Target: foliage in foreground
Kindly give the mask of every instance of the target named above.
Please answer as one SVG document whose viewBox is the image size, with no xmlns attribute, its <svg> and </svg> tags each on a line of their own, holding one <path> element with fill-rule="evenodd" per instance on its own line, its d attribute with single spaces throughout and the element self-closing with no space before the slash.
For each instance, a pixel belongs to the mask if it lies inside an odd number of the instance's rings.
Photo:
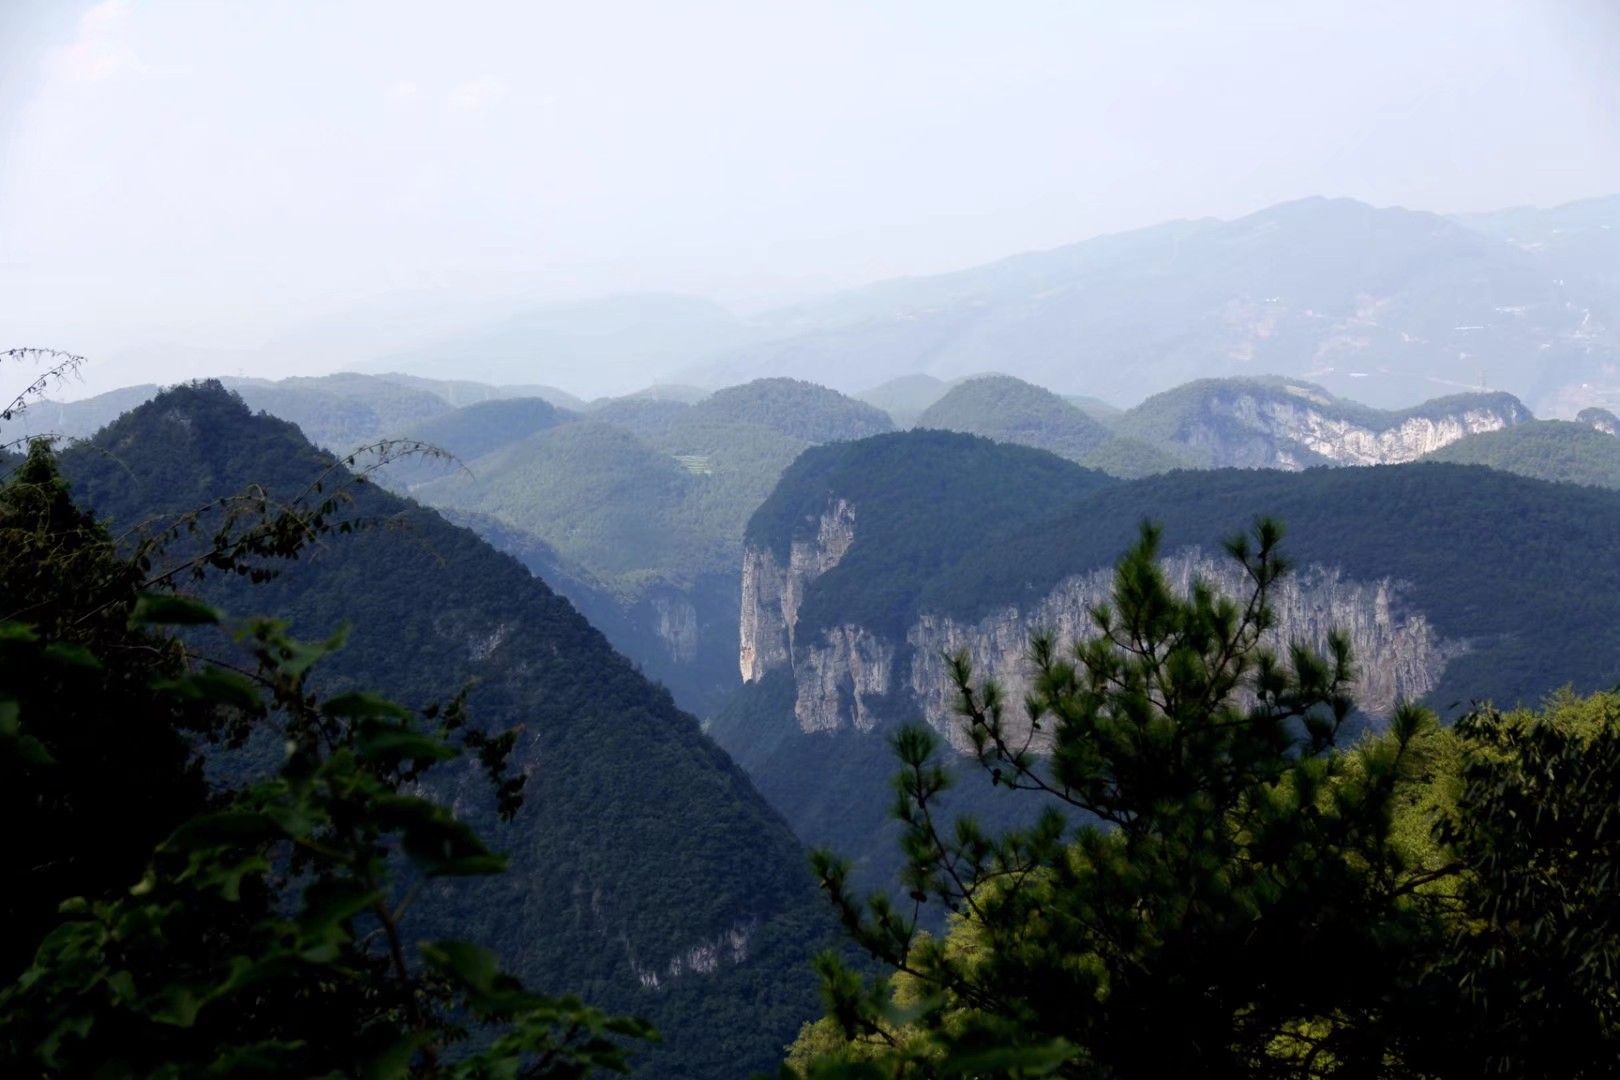
<svg viewBox="0 0 1620 1080">
<path fill-rule="evenodd" d="M 420 888 L 433 879 L 500 872 L 504 861 L 427 791 L 431 774 L 477 769 L 489 775 L 505 817 L 520 803 L 522 780 L 504 770 L 514 733 L 488 734 L 468 725 L 459 700 L 415 714 L 365 691 L 322 698 L 310 688 L 311 669 L 340 642 L 295 642 L 277 622 L 251 618 L 227 627 L 219 613 L 172 590 L 185 574 L 213 572 L 265 578 L 315 536 L 349 527 L 331 519 L 342 498 L 313 487 L 315 506 L 278 506 L 258 492 L 211 507 L 224 521 L 210 537 L 194 515 L 123 556 L 105 530 L 73 506 L 47 447 L 37 442 L 0 492 L 0 787 L 13 828 L 3 855 L 9 925 L 0 1013 L 0 1069 L 14 1075 L 301 1075 L 580 1076 L 596 1068 L 625 1069 L 625 1041 L 652 1035 L 640 1022 L 611 1018 L 571 998 L 540 997 L 500 970 L 490 952 L 460 941 L 411 942 L 403 920 Z M 241 754 L 269 743 L 275 765 L 224 791 L 206 785 L 194 750 Z M 152 565 L 164 542 L 183 539 L 188 557 L 160 573 Z"/>
<path fill-rule="evenodd" d="M 804 1029 L 784 1069 L 789 1076 L 1296 1076 L 1609 1075 L 1620 1046 L 1620 919 L 1614 874 L 1620 863 L 1620 697 L 1560 698 L 1542 715 L 1480 710 L 1445 732 L 1421 709 L 1401 706 L 1386 734 L 1341 750 L 1336 738 L 1350 711 L 1351 656 L 1342 638 L 1323 657 L 1297 646 L 1275 651 L 1268 597 L 1286 565 L 1278 553 L 1279 528 L 1263 521 L 1250 539 L 1228 544 L 1252 582 L 1247 597 L 1227 599 L 1200 585 L 1186 598 L 1173 594 L 1156 564 L 1158 533 L 1150 527 L 1116 569 L 1113 602 L 1093 612 L 1097 635 L 1065 654 L 1044 638 L 1033 642 L 1034 689 L 1017 719 L 994 685 L 976 686 L 964 660 L 954 668 L 961 709 L 977 758 L 998 785 L 1046 799 L 1053 808 L 1035 827 L 989 836 L 970 821 L 939 827 L 946 777 L 932 733 L 910 728 L 894 741 L 904 769 L 897 780 L 910 911 L 877 894 L 863 902 L 850 893 L 846 863 L 818 852 L 816 868 L 852 936 L 888 974 L 869 983 L 829 955 L 820 961 L 828 1016 Z M 918 933 L 918 914 L 929 904 L 944 905 L 952 928 L 942 940 Z"/>
</svg>

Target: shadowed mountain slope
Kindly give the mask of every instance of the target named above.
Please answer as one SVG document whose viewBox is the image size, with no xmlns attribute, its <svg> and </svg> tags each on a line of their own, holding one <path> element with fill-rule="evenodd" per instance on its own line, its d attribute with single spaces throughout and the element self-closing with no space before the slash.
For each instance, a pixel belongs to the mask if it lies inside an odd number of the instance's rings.
<svg viewBox="0 0 1620 1080">
<path fill-rule="evenodd" d="M 414 706 L 445 699 L 467 686 L 472 719 L 493 729 L 523 726 L 514 763 L 529 775 L 526 806 L 511 825 L 497 826 L 477 786 L 445 793 L 511 856 L 511 870 L 500 878 L 434 887 L 422 899 L 420 929 L 446 928 L 497 948 L 513 968 L 541 989 L 577 991 L 600 1004 L 646 1015 L 662 1029 L 666 1043 L 646 1054 L 646 1076 L 709 1077 L 769 1068 L 816 1002 L 805 959 L 825 923 L 798 844 L 741 773 L 661 689 L 648 683 L 570 606 L 514 560 L 431 511 L 367 486 L 346 513 L 370 527 L 326 542 L 264 586 L 212 583 L 205 589 L 228 613 L 273 613 L 309 640 L 349 626 L 347 645 L 323 667 L 328 688 L 367 687 Z M 259 483 L 283 500 L 301 492 L 332 459 L 309 444 L 290 423 L 255 414 L 216 383 L 169 390 L 62 457 L 77 497 L 118 528 L 155 515 L 172 514 Z"/>
</svg>

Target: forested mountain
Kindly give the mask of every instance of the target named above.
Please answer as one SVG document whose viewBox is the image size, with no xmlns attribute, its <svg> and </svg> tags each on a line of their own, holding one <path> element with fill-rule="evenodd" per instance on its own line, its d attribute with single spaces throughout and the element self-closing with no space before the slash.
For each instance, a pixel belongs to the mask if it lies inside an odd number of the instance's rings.
<svg viewBox="0 0 1620 1080">
<path fill-rule="evenodd" d="M 947 393 L 956 384 L 923 374 L 913 374 L 898 377 L 855 395 L 859 399 L 885 411 L 890 415 L 897 427 L 913 427 L 919 416 Z"/>
<path fill-rule="evenodd" d="M 960 381 L 916 418 L 916 426 L 965 432 L 1052 451 L 1078 463 L 1120 476 L 1139 477 L 1180 467 L 1249 467 L 1297 469 L 1314 465 L 1362 465 L 1406 462 L 1474 432 L 1495 430 L 1534 419 L 1520 401 L 1505 393 L 1456 394 L 1402 410 L 1381 410 L 1341 398 L 1312 383 L 1276 377 L 1201 379 L 1153 396 L 1124 412 L 1093 401 L 1089 409 L 1011 376 L 982 376 Z"/>
<path fill-rule="evenodd" d="M 341 454 L 384 437 L 394 437 L 460 407 L 510 397 L 541 398 L 560 408 L 582 407 L 583 402 L 554 388 L 535 386 L 502 387 L 463 381 L 445 381 L 393 374 L 371 375 L 340 373 L 332 375 L 271 380 L 223 377 L 218 381 L 241 396 L 251 408 L 296 423 L 313 443 Z M 158 394 L 160 388 L 153 384 L 125 388 L 73 402 L 36 401 L 7 428 L 10 438 L 30 434 L 51 434 L 67 438 L 87 438 L 128 410 Z"/>
<path fill-rule="evenodd" d="M 861 844 L 878 822 L 853 822 L 845 807 L 885 801 L 872 736 L 919 717 L 961 745 L 945 658 L 965 650 L 980 675 L 1002 680 L 1013 703 L 1022 698 L 1028 635 L 1041 627 L 1071 639 L 1088 628 L 1089 608 L 1106 594 L 1110 567 L 1144 518 L 1161 521 L 1171 579 L 1184 585 L 1196 574 L 1235 587 L 1219 544 L 1260 515 L 1276 516 L 1288 529 L 1284 550 L 1302 568 L 1277 602 L 1278 636 L 1322 643 L 1335 626 L 1349 632 L 1359 663 L 1357 701 L 1375 722 L 1403 698 L 1423 699 L 1449 714 L 1476 698 L 1532 703 L 1565 683 L 1587 691 L 1620 679 L 1620 493 L 1530 480 L 1476 467 L 1428 464 L 1291 472 L 1242 470 L 1179 471 L 1135 481 L 1115 481 L 1045 455 L 937 432 L 916 431 L 811 451 L 798 461 L 750 523 L 744 560 L 741 664 L 746 686 L 711 728 L 806 839 L 869 857 L 886 849 Z M 969 805 L 997 806 L 984 780 Z M 866 800 L 850 797 L 851 784 L 869 784 Z"/>
<path fill-rule="evenodd" d="M 815 384 L 787 379 L 760 380 L 705 395 L 655 389 L 568 410 L 516 388 L 391 376 L 340 375 L 241 385 L 247 403 L 296 422 L 320 444 L 342 448 L 383 438 L 415 439 L 445 450 L 451 459 L 418 458 L 392 464 L 377 476 L 381 483 L 452 513 L 513 554 L 581 607 L 647 674 L 669 686 L 683 706 L 708 715 L 734 687 L 743 527 L 790 463 L 810 446 L 887 432 L 894 423 L 882 410 Z M 1011 376 L 978 376 L 947 384 L 926 376 L 887 388 L 899 402 L 941 393 L 913 422 L 1039 448 L 1115 476 L 1137 477 L 1188 466 L 1299 467 L 1406 461 L 1470 434 L 1523 423 L 1532 417 L 1516 399 L 1502 393 L 1458 395 L 1391 412 L 1337 398 L 1316 384 L 1279 377 L 1203 380 L 1154 396 L 1131 410 L 1087 409 Z M 66 407 L 102 419 L 117 402 L 93 399 Z M 1549 458 L 1536 475 L 1563 480 Z M 473 403 L 452 409 L 450 398 Z"/>
<path fill-rule="evenodd" d="M 1115 431 L 1166 451 L 1197 467 L 1300 468 L 1316 465 L 1392 464 L 1410 461 L 1470 434 L 1513 426 L 1534 419 L 1522 403 L 1509 394 L 1483 392 L 1452 395 L 1400 410 L 1381 410 L 1333 395 L 1319 385 L 1272 376 L 1260 378 L 1201 379 L 1153 396 L 1107 421 Z"/>
<path fill-rule="evenodd" d="M 527 803 L 511 825 L 499 825 L 476 787 L 444 793 L 511 857 L 511 870 L 498 878 L 432 888 L 420 901 L 427 925 L 491 945 L 534 987 L 571 992 L 655 1021 L 666 1041 L 645 1058 L 647 1076 L 713 1077 L 769 1068 L 816 1002 L 803 965 L 827 926 L 796 841 L 743 775 L 660 690 L 643 678 L 578 613 L 513 559 L 413 503 L 368 486 L 344 514 L 362 528 L 323 540 L 318 549 L 264 585 L 204 582 L 206 595 L 233 616 L 273 613 L 304 639 L 320 639 L 347 624 L 348 642 L 325 667 L 327 692 L 365 686 L 414 707 L 449 698 L 465 688 L 472 721 L 496 730 L 522 725 L 514 763 L 528 776 Z M 61 457 L 75 495 L 117 529 L 185 511 L 260 483 L 278 501 L 304 492 L 332 461 L 285 421 L 260 416 L 216 383 L 170 389 Z"/>
<path fill-rule="evenodd" d="M 1173 452 L 1138 438 L 1118 436 L 1110 425 L 1050 391 L 1009 376 L 981 376 L 961 381 L 917 417 L 915 426 L 975 434 L 1001 441 L 1043 449 L 1078 463 L 1120 476 L 1142 476 L 1187 464 Z"/>
<path fill-rule="evenodd" d="M 379 476 L 387 486 L 405 489 L 466 467 L 466 463 L 486 456 L 508 445 L 573 418 L 574 414 L 561 409 L 540 398 L 517 397 L 491 400 L 462 407 L 406 429 L 399 436 L 443 452 L 447 457 L 419 457 L 390 463 Z"/>
<path fill-rule="evenodd" d="M 886 432 L 892 423 L 880 410 L 813 384 L 781 378 L 721 390 L 693 404 L 641 397 L 598 403 L 574 420 L 558 423 L 478 457 L 462 455 L 464 468 L 411 487 L 412 494 L 433 505 L 502 524 L 507 544 L 527 535 L 545 544 L 574 569 L 563 590 L 588 580 L 616 597 L 620 616 L 604 625 L 618 643 L 692 708 L 712 707 L 735 684 L 735 644 L 739 598 L 737 572 L 745 523 L 791 461 L 810 445 Z"/>
<path fill-rule="evenodd" d="M 750 521 L 743 567 L 740 657 L 744 685 L 710 724 L 710 732 L 755 778 L 762 791 L 810 844 L 829 843 L 860 860 L 864 881 L 886 883 L 898 861 L 885 793 L 895 766 L 885 739 L 869 737 L 907 709 L 905 689 L 891 668 L 892 646 L 875 644 L 859 628 L 891 622 L 933 579 L 994 537 L 1038 523 L 1055 505 L 1067 505 L 1117 481 L 1041 451 L 943 431 L 917 430 L 813 449 L 800 456 Z M 985 793 L 981 784 L 960 806 L 995 822 L 1006 804 L 974 797 Z M 804 642 L 840 640 L 837 657 L 803 654 Z M 840 718 L 840 710 L 854 710 L 851 724 Z"/>
<path fill-rule="evenodd" d="M 1555 481 L 1620 489 L 1620 437 L 1585 423 L 1562 421 L 1539 421 L 1503 430 L 1472 435 L 1426 456 L 1426 460 L 1482 465 L 1509 473 Z"/>
<path fill-rule="evenodd" d="M 1494 224 L 1337 199 L 1312 198 L 1271 207 L 1235 221 L 1181 221 L 1014 257 L 961 272 L 886 282 L 775 313 L 761 320 L 775 337 L 748 344 L 695 369 L 711 385 L 771 374 L 811 373 L 828 385 L 855 391 L 911 372 L 949 379 L 989 370 L 1005 372 L 1057 390 L 1128 402 L 1196 378 L 1276 372 L 1387 407 L 1404 407 L 1445 387 L 1478 386 L 1481 374 L 1535 406 L 1568 410 L 1612 400 L 1620 391 L 1609 371 L 1620 343 L 1616 335 L 1614 259 L 1604 259 L 1615 232 L 1602 229 L 1613 200 L 1565 209 L 1563 215 L 1592 221 L 1577 233 L 1559 231 L 1558 211 L 1536 219 L 1528 240 L 1505 240 Z"/>
</svg>

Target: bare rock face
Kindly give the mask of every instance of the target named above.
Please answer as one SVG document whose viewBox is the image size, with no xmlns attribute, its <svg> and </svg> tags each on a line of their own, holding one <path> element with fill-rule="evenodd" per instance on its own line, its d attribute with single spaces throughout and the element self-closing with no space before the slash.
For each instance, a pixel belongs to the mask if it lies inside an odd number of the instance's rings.
<svg viewBox="0 0 1620 1080">
<path fill-rule="evenodd" d="M 1387 718 L 1399 701 L 1424 695 L 1436 686 L 1447 662 L 1464 651 L 1461 643 L 1442 641 L 1422 613 L 1402 608 L 1399 584 L 1386 579 L 1368 582 L 1347 579 L 1335 568 L 1312 565 L 1283 578 L 1271 599 L 1277 624 L 1268 636 L 1275 649 L 1297 640 L 1325 652 L 1329 635 L 1335 628 L 1348 634 L 1357 666 L 1353 695 L 1360 709 Z M 926 721 L 961 748 L 968 746 L 956 715 L 947 658 L 965 650 L 979 679 L 995 679 L 1009 703 L 1020 703 L 1029 690 L 1028 642 L 1036 631 L 1049 632 L 1063 645 L 1091 634 L 1090 608 L 1108 599 L 1112 583 L 1111 568 L 1068 578 L 1028 612 L 1012 607 L 968 624 L 937 616 L 923 615 L 907 633 L 912 655 L 907 684 Z M 1165 559 L 1162 564 L 1174 589 L 1186 593 L 1195 578 L 1201 578 L 1228 595 L 1243 595 L 1246 581 L 1231 559 L 1216 560 L 1191 547 Z"/>
<path fill-rule="evenodd" d="M 679 663 L 692 663 L 697 656 L 699 645 L 699 626 L 696 608 L 686 596 L 676 595 L 655 595 L 650 601 L 657 618 L 655 631 L 669 653 L 671 659 Z"/>
<path fill-rule="evenodd" d="M 1215 465 L 1296 470 L 1315 464 L 1356 465 L 1409 463 L 1468 435 L 1498 430 L 1534 419 L 1531 413 L 1509 395 L 1496 395 L 1496 401 L 1475 401 L 1452 408 L 1395 415 L 1385 424 L 1372 415 L 1349 413 L 1308 387 L 1288 385 L 1278 390 L 1231 390 L 1211 395 L 1198 415 L 1183 426 L 1174 441 L 1200 453 Z"/>
<path fill-rule="evenodd" d="M 794 713 L 801 729 L 807 732 L 828 731 L 850 726 L 864 733 L 873 729 L 880 719 L 871 702 L 890 693 L 895 675 L 895 645 L 859 626 L 845 624 L 825 632 L 819 642 L 803 649 L 794 670 L 798 690 Z"/>
<path fill-rule="evenodd" d="M 714 975 L 722 966 L 743 964 L 748 958 L 750 945 L 758 924 L 751 920 L 734 924 L 712 940 L 697 942 L 678 952 L 661 965 L 642 963 L 632 954 L 630 964 L 640 986 L 649 990 L 664 990 L 687 977 Z"/>
<path fill-rule="evenodd" d="M 1620 436 L 1620 418 L 1610 411 L 1599 407 L 1590 407 L 1579 411 L 1575 420 L 1609 436 Z"/>
<path fill-rule="evenodd" d="M 900 642 L 851 623 L 824 630 L 814 641 L 794 639 L 793 629 L 804 586 L 816 576 L 805 568 L 828 565 L 827 552 L 848 550 L 850 513 L 841 505 L 824 516 L 815 551 L 795 549 L 794 561 L 786 571 L 775 567 L 768 552 L 754 552 L 748 573 L 757 579 L 751 588 L 745 579 L 743 662 L 744 679 L 757 679 L 773 668 L 789 667 L 796 683 L 795 716 L 802 731 L 850 729 L 868 733 L 884 718 L 879 709 L 899 710 L 894 718 L 920 717 L 962 750 L 968 745 L 956 714 L 947 658 L 965 651 L 978 678 L 998 681 L 1009 703 L 1020 703 L 1029 688 L 1028 650 L 1031 634 L 1044 630 L 1064 645 L 1091 635 L 1090 608 L 1109 598 L 1113 570 L 1104 568 L 1067 578 L 1039 602 L 1023 610 L 1012 605 L 971 622 L 933 614 L 918 616 Z M 1374 715 L 1389 716 L 1398 701 L 1423 696 L 1436 686 L 1448 662 L 1465 650 L 1465 643 L 1442 640 L 1422 613 L 1403 604 L 1401 584 L 1387 579 L 1364 581 L 1348 579 L 1336 568 L 1312 565 L 1284 578 L 1272 596 L 1277 625 L 1270 635 L 1274 648 L 1297 640 L 1323 652 L 1334 629 L 1348 633 L 1358 669 L 1353 694 L 1360 708 Z M 1229 595 L 1243 595 L 1247 582 L 1236 565 L 1189 547 L 1163 560 L 1172 586 L 1185 594 L 1198 577 Z"/>
<path fill-rule="evenodd" d="M 771 549 L 749 545 L 744 552 L 740 622 L 739 668 L 744 682 L 758 681 L 770 670 L 784 666 L 794 667 L 794 637 L 800 609 L 808 584 L 838 564 L 855 540 L 855 508 L 845 499 L 833 499 L 820 517 L 815 538 L 792 541 L 787 567 L 781 567 Z"/>
</svg>

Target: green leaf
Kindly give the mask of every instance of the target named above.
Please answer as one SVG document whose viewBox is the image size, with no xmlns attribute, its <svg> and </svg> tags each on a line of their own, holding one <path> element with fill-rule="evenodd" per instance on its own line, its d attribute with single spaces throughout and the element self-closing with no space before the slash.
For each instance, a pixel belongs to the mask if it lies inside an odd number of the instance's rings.
<svg viewBox="0 0 1620 1080">
<path fill-rule="evenodd" d="M 391 728 L 364 733 L 358 740 L 356 750 L 361 758 L 372 761 L 394 761 L 407 759 L 419 761 L 442 761 L 459 757 L 459 751 L 453 746 L 435 737 L 402 728 Z"/>
<path fill-rule="evenodd" d="M 72 666 L 92 670 L 100 670 L 103 666 L 101 662 L 86 646 L 75 642 L 55 641 L 45 646 L 44 655 L 48 658 Z"/>
<path fill-rule="evenodd" d="M 172 851 L 185 851 L 221 844 L 245 844 L 282 838 L 284 831 L 273 818 L 266 814 L 250 810 L 228 810 L 215 813 L 201 815 L 186 822 L 165 842 L 164 847 Z"/>
<path fill-rule="evenodd" d="M 362 691 L 352 691 L 335 696 L 326 702 L 322 711 L 329 716 L 353 720 L 374 719 L 408 720 L 411 715 L 407 709 L 374 693 Z"/>
<path fill-rule="evenodd" d="M 213 608 L 191 597 L 166 593 L 146 593 L 139 596 L 129 618 L 130 626 L 153 625 L 211 625 L 220 623 L 220 614 Z"/>
<path fill-rule="evenodd" d="M 55 760 L 40 740 L 21 730 L 19 703 L 14 700 L 0 700 L 0 740 L 9 741 L 20 758 L 28 764 L 41 765 L 55 764 Z"/>
<path fill-rule="evenodd" d="M 1054 1040 L 1030 1046 L 1004 1046 L 951 1055 L 940 1066 L 938 1075 L 950 1077 L 970 1077 L 1013 1074 L 1037 1076 L 1055 1072 L 1075 1055 L 1075 1047 L 1063 1039 Z"/>
<path fill-rule="evenodd" d="M 509 1013 L 522 1009 L 532 1009 L 546 1005 L 548 1000 L 526 991 L 518 980 L 500 970 L 495 955 L 487 950 L 458 939 L 419 943 L 419 950 L 430 967 L 459 985 L 472 1008 L 483 1013 Z"/>
<path fill-rule="evenodd" d="M 163 680 L 155 684 L 156 688 L 173 692 L 189 700 L 213 702 L 251 712 L 257 711 L 261 706 L 258 689 L 254 682 L 243 674 L 212 666 L 175 679 Z"/>
<path fill-rule="evenodd" d="M 37 630 L 29 624 L 8 620 L 0 621 L 0 642 L 30 642 L 39 640 Z"/>
<path fill-rule="evenodd" d="M 381 892 L 352 881 L 319 882 L 306 890 L 303 899 L 304 906 L 298 918 L 300 949 L 316 948 L 338 942 L 347 935 L 343 925 L 350 919 L 371 908 L 383 898 Z"/>
</svg>

